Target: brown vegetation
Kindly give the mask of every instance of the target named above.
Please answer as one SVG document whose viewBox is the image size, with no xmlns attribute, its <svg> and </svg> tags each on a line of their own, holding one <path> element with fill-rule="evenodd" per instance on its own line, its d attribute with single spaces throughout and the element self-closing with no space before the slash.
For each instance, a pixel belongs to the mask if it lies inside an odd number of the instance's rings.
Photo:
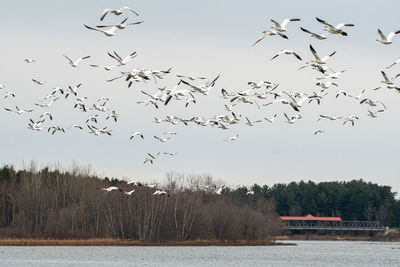
<svg viewBox="0 0 400 267">
<path fill-rule="evenodd" d="M 169 173 L 165 185 L 157 185 L 158 189 L 166 190 L 168 195 L 153 195 L 155 189 L 147 186 L 133 186 L 115 179 L 101 178 L 91 174 L 89 170 L 76 168 L 71 171 L 52 170 L 45 168 L 39 171 L 33 167 L 28 171 L 16 171 L 10 167 L 4 167 L 0 172 L 0 238 L 14 238 L 13 240 L 5 239 L 3 244 L 21 243 L 30 244 L 53 242 L 65 245 L 71 242 L 86 243 L 82 239 L 88 239 L 88 242 L 123 245 L 127 241 L 131 245 L 138 240 L 142 246 L 146 242 L 198 240 L 212 240 L 215 244 L 226 241 L 233 244 L 235 240 L 253 240 L 254 244 L 266 242 L 273 235 L 281 232 L 282 224 L 275 211 L 275 203 L 264 199 L 263 195 L 246 195 L 246 190 L 231 192 L 227 187 L 220 196 L 214 193 L 218 183 L 208 176 L 186 176 Z M 100 189 L 112 185 L 121 189 L 109 192 Z M 124 194 L 134 188 L 135 192 L 131 195 Z M 17 238 L 28 238 L 24 242 Z M 34 239 L 54 239 L 43 241 Z M 67 239 L 81 239 L 77 241 Z"/>
</svg>

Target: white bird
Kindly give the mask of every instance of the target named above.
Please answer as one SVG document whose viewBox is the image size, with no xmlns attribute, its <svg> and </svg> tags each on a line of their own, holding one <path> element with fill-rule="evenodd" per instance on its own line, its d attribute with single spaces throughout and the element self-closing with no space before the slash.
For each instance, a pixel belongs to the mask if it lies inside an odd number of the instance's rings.
<svg viewBox="0 0 400 267">
<path fill-rule="evenodd" d="M 388 69 L 397 64 L 400 63 L 400 58 L 398 59 L 393 63 L 389 66 L 385 68 Z"/>
<path fill-rule="evenodd" d="M 326 131 L 320 129 L 316 131 L 315 130 L 314 135 L 321 134 L 325 132 Z"/>
<path fill-rule="evenodd" d="M 117 121 L 117 117 L 118 119 L 119 114 L 117 114 L 114 110 L 110 113 L 112 114 L 109 114 L 106 118 L 107 121 L 109 118 L 113 118 L 116 123 Z"/>
<path fill-rule="evenodd" d="M 302 118 L 303 117 L 299 114 L 290 118 L 288 116 L 285 112 L 284 115 L 286 118 L 286 122 L 290 124 L 292 124 L 296 122 L 298 120 Z"/>
<path fill-rule="evenodd" d="M 43 82 L 38 80 L 32 79 L 33 82 L 39 85 L 43 85 L 47 82 Z"/>
<path fill-rule="evenodd" d="M 115 25 L 99 25 L 95 27 L 99 28 L 116 27 L 121 30 L 124 29 L 129 25 L 137 25 L 143 23 L 144 21 L 135 22 L 133 23 L 124 23 L 129 19 L 127 18 L 125 19 L 120 23 Z"/>
<path fill-rule="evenodd" d="M 194 91 L 194 92 L 198 92 L 203 94 L 204 95 L 208 95 L 210 90 L 214 86 L 216 81 L 217 81 L 220 76 L 219 74 L 214 80 L 210 81 L 198 86 L 193 85 L 188 82 L 181 80 L 182 83 L 191 87 Z"/>
<path fill-rule="evenodd" d="M 327 39 L 328 34 L 317 34 L 306 29 L 302 27 L 300 27 L 301 30 L 306 33 L 310 34 L 310 36 L 315 38 L 319 40 L 323 40 Z"/>
<path fill-rule="evenodd" d="M 14 97 L 15 99 L 15 94 L 12 92 L 7 92 L 5 96 L 4 97 L 5 100 L 7 97 Z"/>
<path fill-rule="evenodd" d="M 233 107 L 237 104 L 232 104 L 229 106 L 228 106 L 225 104 L 224 103 L 225 109 L 225 110 L 229 112 L 232 111 Z"/>
<path fill-rule="evenodd" d="M 246 118 L 247 122 L 245 123 L 249 126 L 253 126 L 256 124 L 254 123 L 258 123 L 262 122 L 262 120 L 258 120 L 253 122 L 251 121 L 250 120 L 247 116 Z"/>
<path fill-rule="evenodd" d="M 176 76 L 181 79 L 188 79 L 192 81 L 201 79 L 202 80 L 207 78 L 205 77 L 200 77 L 186 76 L 177 74 Z"/>
<path fill-rule="evenodd" d="M 115 36 L 115 32 L 118 28 L 114 26 L 107 30 L 101 30 L 94 28 L 88 26 L 84 24 L 84 26 L 88 29 L 100 32 L 107 36 L 108 37 L 110 37 Z"/>
<path fill-rule="evenodd" d="M 302 60 L 300 56 L 295 52 L 291 50 L 286 49 L 282 49 L 284 50 L 281 50 L 274 56 L 269 60 L 272 60 L 279 56 L 280 55 L 284 54 L 287 55 L 291 55 L 295 56 L 298 60 Z"/>
<path fill-rule="evenodd" d="M 110 66 L 99 65 L 91 64 L 88 66 L 95 67 L 101 67 L 105 69 L 107 71 L 109 71 L 118 66 L 114 65 L 110 65 Z"/>
<path fill-rule="evenodd" d="M 167 135 L 177 135 L 177 133 L 176 132 L 168 131 L 170 132 L 165 132 L 162 134 Z"/>
<path fill-rule="evenodd" d="M 288 37 L 282 33 L 278 31 L 274 30 L 266 30 L 268 31 L 263 31 L 260 38 L 252 45 L 252 47 L 259 43 L 261 41 L 267 36 L 271 36 L 278 35 L 283 38 L 286 39 L 288 39 Z"/>
<path fill-rule="evenodd" d="M 215 191 L 216 194 L 221 195 L 223 190 L 225 186 L 223 184 L 223 186 L 216 190 Z"/>
<path fill-rule="evenodd" d="M 355 115 L 351 115 L 345 118 L 344 119 L 343 125 L 344 125 L 348 122 L 351 122 L 351 124 L 353 127 L 355 123 L 355 119 L 359 120 L 357 119 L 360 119 Z"/>
<path fill-rule="evenodd" d="M 110 192 L 114 190 L 123 191 L 117 187 L 113 186 L 111 186 L 106 188 L 102 188 L 100 189 L 108 192 Z"/>
<path fill-rule="evenodd" d="M 287 31 L 286 27 L 289 22 L 300 21 L 300 19 L 296 18 L 292 19 L 285 19 L 281 22 L 283 23 L 278 23 L 278 22 L 272 19 L 271 20 L 274 24 L 271 28 L 279 32 L 285 32 Z"/>
<path fill-rule="evenodd" d="M 330 33 L 333 34 L 340 34 L 344 36 L 347 36 L 347 33 L 342 30 L 341 29 L 341 28 L 346 27 L 352 27 L 355 25 L 353 24 L 343 23 L 337 24 L 339 25 L 334 26 L 321 19 L 317 18 L 315 19 L 320 23 L 324 25 L 324 29 Z"/>
<path fill-rule="evenodd" d="M 53 135 L 58 131 L 65 133 L 65 129 L 59 126 L 52 126 L 48 128 L 48 132 L 51 132 L 49 131 L 53 130 L 52 132 L 52 136 Z"/>
<path fill-rule="evenodd" d="M 34 63 L 37 62 L 33 59 L 30 59 L 26 58 L 25 57 L 24 62 L 29 63 Z"/>
<path fill-rule="evenodd" d="M 165 152 L 162 154 L 167 155 L 174 156 L 178 154 L 177 152 Z"/>
<path fill-rule="evenodd" d="M 35 103 L 35 105 L 41 107 L 45 107 L 50 108 L 53 103 L 60 98 L 58 97 L 54 98 L 49 102 L 50 103 L 44 104 Z"/>
<path fill-rule="evenodd" d="M 342 93 L 344 96 L 347 96 L 347 93 L 343 90 L 339 90 L 341 91 L 337 91 L 336 96 L 337 99 Z"/>
<path fill-rule="evenodd" d="M 367 117 L 368 116 L 372 118 L 376 118 L 377 117 L 377 113 L 379 112 L 383 112 L 383 110 L 380 110 L 373 112 L 369 110 L 368 111 Z"/>
<path fill-rule="evenodd" d="M 40 115 L 40 119 L 41 118 L 45 116 L 47 116 L 51 119 L 49 120 L 53 120 L 53 117 L 51 113 L 49 112 L 44 112 Z"/>
<path fill-rule="evenodd" d="M 339 77 L 343 72 L 344 74 L 345 70 L 337 72 L 334 72 L 330 74 L 325 74 L 327 73 L 323 74 L 326 76 L 322 77 L 317 78 L 317 80 L 328 79 L 339 79 Z"/>
<path fill-rule="evenodd" d="M 83 60 L 90 58 L 90 56 L 86 56 L 78 59 L 74 61 L 67 56 L 66 55 L 62 55 L 68 60 L 68 63 L 73 67 L 77 67 L 80 61 L 81 62 Z"/>
<path fill-rule="evenodd" d="M 140 15 L 131 8 L 126 6 L 118 9 L 108 9 L 110 8 L 104 9 L 104 10 L 101 15 L 100 20 L 101 21 L 103 21 L 106 16 L 110 13 L 115 15 L 118 16 L 122 14 L 123 14 L 124 10 L 128 10 L 135 14 L 137 16 L 139 16 Z"/>
<path fill-rule="evenodd" d="M 165 191 L 160 190 L 156 190 L 153 194 L 154 195 L 165 195 L 169 196 L 169 194 Z"/>
<path fill-rule="evenodd" d="M 81 85 L 81 83 L 78 84 L 78 85 L 74 87 L 68 86 L 69 91 L 70 92 L 66 93 L 65 98 L 66 98 L 68 97 L 70 93 L 75 95 L 76 97 L 77 95 L 77 90 Z"/>
<path fill-rule="evenodd" d="M 153 137 L 158 140 L 159 140 L 159 141 L 164 143 L 170 139 L 170 137 L 165 138 L 161 138 L 156 136 Z"/>
<path fill-rule="evenodd" d="M 43 130 L 43 126 L 42 128 L 41 125 L 45 120 L 43 120 L 35 122 L 31 119 L 30 118 L 30 123 L 28 124 L 28 128 L 32 130 L 39 131 Z"/>
<path fill-rule="evenodd" d="M 13 112 L 20 115 L 21 114 L 27 112 L 31 112 L 34 110 L 27 110 L 19 109 L 17 105 L 16 108 L 16 110 L 12 110 L 7 108 L 4 109 L 7 111 Z"/>
<path fill-rule="evenodd" d="M 246 196 L 250 195 L 254 195 L 254 191 L 248 191 L 246 194 Z"/>
<path fill-rule="evenodd" d="M 386 36 L 378 29 L 378 34 L 380 35 L 380 39 L 377 39 L 375 40 L 383 44 L 387 45 L 392 43 L 392 39 L 395 35 L 400 33 L 400 29 L 399 31 L 391 32 Z"/>
<path fill-rule="evenodd" d="M 114 59 L 121 64 L 118 66 L 125 65 L 131 60 L 137 56 L 137 55 L 136 51 L 132 53 L 124 58 L 123 58 L 116 53 L 116 51 L 113 51 L 114 54 L 108 53 L 109 56 Z M 138 72 L 139 75 L 142 72 Z"/>
<path fill-rule="evenodd" d="M 133 132 L 130 138 L 131 141 L 135 136 L 140 136 L 143 140 L 144 138 L 144 137 L 142 133 L 138 131 L 134 131 L 136 132 Z"/>
<path fill-rule="evenodd" d="M 67 128 L 75 128 L 83 130 L 83 127 L 79 125 L 75 124 L 70 124 L 72 125 Z"/>
<path fill-rule="evenodd" d="M 318 121 L 322 119 L 322 118 L 331 120 L 332 121 L 337 120 L 343 118 L 342 116 L 338 116 L 334 117 L 325 115 L 320 115 L 320 119 L 319 117 Z"/>
<path fill-rule="evenodd" d="M 319 86 L 324 89 L 328 89 L 331 85 L 338 86 L 336 83 L 329 81 L 325 81 L 327 82 L 317 82 L 316 85 Z"/>
<path fill-rule="evenodd" d="M 329 55 L 324 57 L 320 58 L 315 50 L 312 46 L 311 44 L 309 47 L 315 59 L 315 60 L 311 61 L 314 63 L 322 65 L 320 64 L 326 64 L 326 61 L 332 57 L 332 56 L 336 54 L 336 51 L 335 51 Z"/>
<path fill-rule="evenodd" d="M 135 189 L 132 190 L 128 192 L 123 192 L 127 195 L 132 195 L 135 191 Z"/>
<path fill-rule="evenodd" d="M 394 76 L 389 79 L 384 71 L 381 71 L 382 77 L 383 75 L 384 80 L 380 82 L 382 83 L 388 86 L 388 85 L 392 85 L 394 84 L 393 81 L 400 76 L 400 73 Z M 379 87 L 375 89 L 381 88 Z"/>
<path fill-rule="evenodd" d="M 224 141 L 232 141 L 236 140 L 239 136 L 239 134 L 237 134 L 231 137 L 229 137 L 223 140 Z"/>
<path fill-rule="evenodd" d="M 360 100 L 363 95 L 364 95 L 365 91 L 365 90 L 366 89 L 362 90 L 362 92 L 356 96 L 353 96 L 349 94 L 349 97 L 352 97 L 358 100 Z"/>
<path fill-rule="evenodd" d="M 271 123 L 273 123 L 273 122 L 277 116 L 277 114 L 276 114 L 271 118 L 270 119 L 265 117 L 264 118 L 265 120 Z"/>
</svg>

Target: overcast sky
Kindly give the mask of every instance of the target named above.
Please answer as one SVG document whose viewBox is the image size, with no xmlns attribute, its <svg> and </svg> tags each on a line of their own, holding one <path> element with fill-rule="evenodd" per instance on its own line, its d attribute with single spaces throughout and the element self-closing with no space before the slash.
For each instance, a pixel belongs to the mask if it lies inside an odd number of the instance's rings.
<svg viewBox="0 0 400 267">
<path fill-rule="evenodd" d="M 400 182 L 397 165 L 400 146 L 397 138 L 400 132 L 398 115 L 400 95 L 388 89 L 371 90 L 379 85 L 382 78 L 380 71 L 400 57 L 400 36 L 395 36 L 392 44 L 386 46 L 375 41 L 378 27 L 386 34 L 400 29 L 397 12 L 400 6 L 399 1 L 385 1 L 385 6 L 375 1 L 335 1 L 333 7 L 322 1 L 253 1 L 249 2 L 228 0 L 176 1 L 7 1 L 3 3 L 1 20 L 3 27 L 1 42 L 0 81 L 6 88 L 0 91 L 0 117 L 2 133 L 0 163 L 11 164 L 19 168 L 34 159 L 42 167 L 48 164 L 60 163 L 65 169 L 73 164 L 90 165 L 96 173 L 119 178 L 162 181 L 167 171 L 174 171 L 189 174 L 211 174 L 231 185 L 271 184 L 304 180 L 323 181 L 361 179 L 394 187 L 394 191 L 400 192 Z M 313 59 L 309 49 L 310 43 L 322 57 L 336 50 L 328 65 L 337 71 L 346 70 L 320 105 L 306 103 L 300 112 L 304 118 L 292 125 L 285 123 L 283 113 L 296 115 L 289 106 L 277 104 L 259 109 L 254 105 L 237 104 L 236 113 L 254 120 L 279 114 L 273 125 L 265 122 L 249 127 L 242 122 L 225 131 L 214 127 L 190 126 L 152 123 L 153 117 L 164 118 L 169 114 L 189 119 L 194 116 L 210 117 L 228 114 L 224 109 L 219 90 L 238 91 L 247 89 L 249 81 L 257 82 L 263 80 L 279 83 L 279 90 L 310 93 L 320 91 L 315 84 L 318 73 L 310 69 L 298 70 L 304 62 Z M 55 87 L 73 86 L 82 82 L 78 95 L 88 97 L 87 103 L 91 105 L 100 97 L 107 96 L 111 99 L 106 106 L 120 114 L 118 123 L 104 119 L 108 114 L 101 114 L 98 126 L 112 129 L 112 136 L 92 136 L 85 125 L 86 117 L 94 112 L 83 113 L 73 109 L 74 97 L 56 101 L 49 111 L 54 114 L 54 121 L 46 120 L 45 126 L 58 125 L 66 128 L 74 122 L 85 126 L 85 130 L 70 129 L 64 134 L 56 133 L 53 137 L 45 131 L 35 133 L 27 128 L 29 119 L 38 120 L 44 109 L 33 105 Z M 139 90 L 155 93 L 158 87 L 172 88 L 178 81 L 176 74 L 206 77 L 210 80 L 221 75 L 209 96 L 196 95 L 197 104 L 184 109 L 184 101 L 174 101 L 157 109 L 135 103 L 146 98 Z M 167 70 L 171 67 L 173 72 L 158 82 L 136 83 L 129 89 L 123 78 L 108 84 L 106 80 L 137 67 L 147 69 Z M 317 16 L 335 25 L 339 23 L 355 23 L 355 27 L 346 29 L 348 36 L 329 36 L 327 40 L 319 41 L 300 31 L 299 26 L 321 34 L 323 26 L 316 21 Z M 344 90 L 353 95 L 359 94 L 364 88 L 368 98 L 383 101 L 388 108 L 375 119 L 366 116 L 370 106 L 362 105 L 353 98 L 335 98 L 336 90 Z M 255 47 L 250 47 L 271 24 L 270 19 L 281 21 L 285 18 L 301 18 L 300 22 L 288 23 L 287 40 L 274 36 L 266 38 Z M 131 22 L 145 20 L 142 24 L 117 32 L 116 36 L 109 38 L 100 33 L 88 30 L 83 25 L 115 24 L 128 17 Z M 107 72 L 103 69 L 91 68 L 89 64 L 111 65 L 115 62 L 106 54 L 113 51 L 125 56 L 135 51 L 139 55 L 127 65 Z M 354 114 L 360 117 L 355 126 L 342 125 L 342 121 L 317 121 L 319 114 L 342 116 Z M 104 8 L 117 8 L 128 5 L 139 13 L 139 18 L 128 12 L 120 16 L 108 15 L 103 22 L 98 21 Z M 148 152 L 178 152 L 176 156 L 161 155 L 152 165 L 142 163 Z M 268 60 L 281 49 L 293 49 L 303 58 L 303 63 L 290 56 L 281 56 L 272 61 Z M 69 66 L 62 54 L 75 58 L 90 55 L 90 59 L 83 61 L 77 69 Z M 170 141 L 162 144 L 152 137 L 168 131 L 177 131 Z M 18 115 L 4 110 L 16 106 L 27 109 L 35 108 L 31 114 Z M 146 139 L 129 141 L 132 131 L 142 131 Z M 387 71 L 390 77 L 400 72 L 400 64 Z M 221 140 L 236 134 L 240 135 L 237 140 L 228 143 Z M 33 85 L 32 78 L 47 81 L 44 86 Z M 16 94 L 15 99 L 3 98 L 9 90 Z M 32 58 L 38 61 L 33 64 L 23 63 L 24 58 Z M 325 133 L 314 136 L 316 129 L 324 129 Z"/>
</svg>

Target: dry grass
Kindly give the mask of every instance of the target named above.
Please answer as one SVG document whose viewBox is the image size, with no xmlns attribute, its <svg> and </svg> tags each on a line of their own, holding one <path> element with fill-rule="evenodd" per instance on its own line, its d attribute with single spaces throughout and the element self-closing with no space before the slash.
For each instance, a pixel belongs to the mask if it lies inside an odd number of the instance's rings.
<svg viewBox="0 0 400 267">
<path fill-rule="evenodd" d="M 0 246 L 266 246 L 287 245 L 291 244 L 286 244 L 276 243 L 270 240 L 262 240 L 258 241 L 248 240 L 229 241 L 227 240 L 223 241 L 219 240 L 201 240 L 179 241 L 167 241 L 153 242 L 132 240 L 112 239 L 87 239 L 65 240 L 43 239 L 0 239 Z"/>
</svg>

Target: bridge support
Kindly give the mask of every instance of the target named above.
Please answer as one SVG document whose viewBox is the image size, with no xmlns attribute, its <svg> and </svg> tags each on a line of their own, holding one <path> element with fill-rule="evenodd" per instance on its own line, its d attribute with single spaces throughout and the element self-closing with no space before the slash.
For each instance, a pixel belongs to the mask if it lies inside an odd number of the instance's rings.
<svg viewBox="0 0 400 267">
<path fill-rule="evenodd" d="M 312 240 L 312 232 L 310 231 L 306 231 L 305 238 L 305 240 Z"/>
</svg>

